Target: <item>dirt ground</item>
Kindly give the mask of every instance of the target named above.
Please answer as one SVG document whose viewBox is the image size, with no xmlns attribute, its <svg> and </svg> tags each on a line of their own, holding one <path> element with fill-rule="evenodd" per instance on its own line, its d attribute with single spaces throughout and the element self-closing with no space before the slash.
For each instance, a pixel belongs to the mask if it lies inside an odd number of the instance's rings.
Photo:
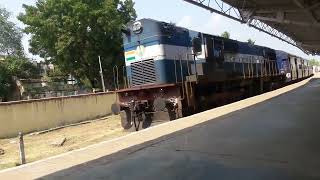
<svg viewBox="0 0 320 180">
<path fill-rule="evenodd" d="M 26 159 L 27 163 L 63 153 L 80 148 L 103 141 L 118 137 L 125 135 L 129 133 L 125 131 L 121 128 L 119 116 L 109 116 L 100 120 L 96 120 L 90 123 L 69 127 L 64 128 L 41 134 L 26 135 L 24 136 Z M 12 138 L 10 139 L 0 139 L 0 149 L 3 149 L 5 153 L 2 156 L 0 153 L 0 170 L 3 169 L 19 165 L 18 138 Z M 66 137 L 65 143 L 61 146 L 53 145 L 53 143 L 60 141 Z"/>
</svg>

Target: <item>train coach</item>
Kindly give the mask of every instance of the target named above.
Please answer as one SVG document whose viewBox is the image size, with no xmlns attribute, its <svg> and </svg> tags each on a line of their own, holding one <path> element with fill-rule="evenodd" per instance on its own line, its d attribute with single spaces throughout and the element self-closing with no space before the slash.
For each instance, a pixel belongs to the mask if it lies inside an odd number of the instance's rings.
<svg viewBox="0 0 320 180">
<path fill-rule="evenodd" d="M 276 52 L 277 56 L 278 66 L 280 70 L 281 73 L 286 75 L 286 82 L 293 82 L 301 79 L 307 77 L 311 76 L 313 74 L 312 67 L 307 60 L 304 59 L 294 55 L 290 54 L 286 52 L 277 50 Z"/>
<path fill-rule="evenodd" d="M 174 24 L 148 19 L 144 19 L 130 23 L 123 31 L 123 38 L 125 58 L 125 67 L 126 75 L 124 88 L 117 90 L 118 99 L 112 107 L 113 113 L 120 113 L 122 128 L 138 130 L 147 127 L 153 122 L 167 120 L 173 120 L 197 112 L 225 104 L 271 90 L 297 80 L 311 76 L 310 68 L 306 60 L 282 51 L 278 51 L 265 47 L 198 32 L 175 26 Z"/>
</svg>

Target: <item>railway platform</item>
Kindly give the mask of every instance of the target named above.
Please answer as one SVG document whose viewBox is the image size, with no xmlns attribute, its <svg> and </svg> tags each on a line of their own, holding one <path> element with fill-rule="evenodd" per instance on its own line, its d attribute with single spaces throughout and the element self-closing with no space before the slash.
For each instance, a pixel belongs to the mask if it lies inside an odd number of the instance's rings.
<svg viewBox="0 0 320 180">
<path fill-rule="evenodd" d="M 127 179 L 133 180 L 148 179 L 184 179 L 247 179 L 277 179 L 281 180 L 292 179 L 320 179 L 320 173 L 320 75 L 314 77 L 280 89 L 211 110 L 144 130 L 118 139 L 102 143 L 44 160 L 8 170 L 0 171 L 0 179 L 31 179 L 35 178 L 48 179 Z"/>
</svg>

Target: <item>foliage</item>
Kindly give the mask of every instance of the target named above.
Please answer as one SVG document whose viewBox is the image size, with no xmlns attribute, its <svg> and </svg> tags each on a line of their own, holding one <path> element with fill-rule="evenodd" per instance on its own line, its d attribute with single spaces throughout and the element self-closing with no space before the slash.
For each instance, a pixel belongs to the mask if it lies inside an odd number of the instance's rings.
<svg viewBox="0 0 320 180">
<path fill-rule="evenodd" d="M 255 40 L 254 42 L 253 40 L 249 38 L 247 41 L 250 45 L 254 45 L 255 44 Z"/>
<path fill-rule="evenodd" d="M 2 62 L 0 62 L 0 103 L 1 101 L 1 100 L 5 100 L 8 95 L 10 87 L 11 87 L 11 83 L 12 79 L 11 80 L 11 75 L 8 69 L 4 66 Z"/>
<path fill-rule="evenodd" d="M 2 100 L 6 100 L 10 93 L 11 88 L 13 88 L 14 84 L 13 77 L 24 78 L 29 78 L 36 77 L 39 73 L 38 69 L 26 58 L 24 57 L 23 48 L 21 42 L 22 34 L 15 24 L 9 21 L 10 13 L 6 9 L 0 8 L 0 57 L 1 55 L 0 64 L 0 97 Z"/>
<path fill-rule="evenodd" d="M 229 39 L 230 37 L 230 33 L 226 31 L 222 33 L 221 36 L 222 37 Z"/>
<path fill-rule="evenodd" d="M 20 14 L 18 19 L 26 25 L 25 32 L 31 34 L 30 46 L 32 54 L 37 54 L 54 64 L 59 66 L 62 72 L 69 73 L 84 82 L 90 82 L 92 87 L 100 86 L 99 66 L 98 61 L 98 55 L 102 56 L 101 57 L 104 76 L 107 80 L 106 84 L 110 86 L 113 77 L 112 70 L 113 66 L 117 65 L 120 67 L 124 65 L 123 57 L 121 28 L 130 21 L 135 20 L 136 16 L 134 8 L 134 2 L 131 0 L 101 0 L 89 1 L 67 0 L 38 0 L 35 6 L 24 5 L 26 14 Z"/>
<path fill-rule="evenodd" d="M 23 57 L 9 56 L 4 60 L 3 64 L 8 70 L 12 76 L 15 76 L 22 79 L 32 78 L 36 78 L 39 77 L 39 69 L 34 65 L 26 58 Z"/>
<path fill-rule="evenodd" d="M 309 59 L 309 64 L 312 66 L 320 66 L 320 61 L 315 59 L 311 59 L 310 61 Z"/>
<path fill-rule="evenodd" d="M 62 72 L 60 68 L 57 66 L 55 66 L 55 68 L 51 70 L 48 70 L 47 73 L 48 79 L 46 79 L 50 82 L 56 82 L 63 81 L 67 81 L 67 79 L 69 75 L 68 73 Z"/>
<path fill-rule="evenodd" d="M 12 55 L 16 55 L 20 56 L 23 54 L 23 50 L 21 42 L 22 34 L 20 30 L 15 26 L 15 24 L 9 21 L 10 13 L 5 9 L 4 8 L 0 8 L 0 55 L 7 55 L 5 56 Z"/>
<path fill-rule="evenodd" d="M 14 82 L 15 84 L 13 77 L 22 78 L 22 79 L 27 78 L 35 78 L 39 76 L 39 69 L 35 66 L 27 59 L 22 57 L 14 56 L 7 56 L 5 59 L 0 62 L 0 98 L 2 98 L 6 100 L 9 94 L 11 89 L 14 87 Z"/>
</svg>

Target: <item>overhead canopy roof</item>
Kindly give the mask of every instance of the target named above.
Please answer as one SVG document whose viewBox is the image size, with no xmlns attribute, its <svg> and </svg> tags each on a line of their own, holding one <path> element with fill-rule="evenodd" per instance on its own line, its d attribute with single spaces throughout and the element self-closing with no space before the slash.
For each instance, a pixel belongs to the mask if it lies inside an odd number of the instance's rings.
<svg viewBox="0 0 320 180">
<path fill-rule="evenodd" d="M 287 42 L 301 49 L 307 53 L 316 54 L 320 55 L 320 0 L 222 0 L 221 4 L 216 0 L 184 0 L 188 2 L 209 10 L 231 18 L 240 22 L 249 24 L 251 26 Z M 237 10 L 231 13 L 232 9 L 236 9 Z M 229 6 L 224 5 L 223 2 L 228 4 Z M 211 3 L 215 2 L 215 4 Z"/>
</svg>

